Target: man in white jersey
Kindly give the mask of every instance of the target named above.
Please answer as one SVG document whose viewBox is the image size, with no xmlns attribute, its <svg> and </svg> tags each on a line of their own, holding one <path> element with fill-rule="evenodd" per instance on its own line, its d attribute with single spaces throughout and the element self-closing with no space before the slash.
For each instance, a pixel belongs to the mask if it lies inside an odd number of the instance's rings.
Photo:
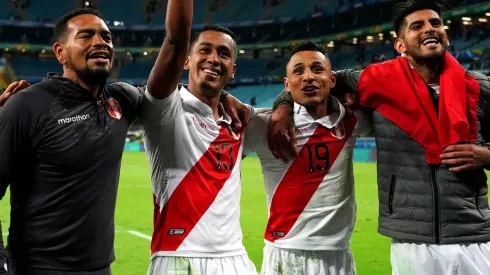
<svg viewBox="0 0 490 275">
<path fill-rule="evenodd" d="M 232 121 L 219 102 L 220 96 L 225 85 L 235 74 L 237 50 L 234 34 L 226 28 L 216 25 L 210 25 L 199 31 L 191 41 L 190 50 L 184 68 L 189 71 L 189 86 L 177 85 L 168 90 L 159 91 L 159 87 L 148 85 L 142 109 L 143 122 L 145 127 L 145 143 L 152 170 L 152 189 L 154 197 L 154 231 L 151 244 L 151 263 L 148 271 L 148 275 L 180 275 L 184 274 L 215 275 L 245 275 L 257 273 L 253 263 L 249 259 L 242 243 L 242 234 L 239 221 L 240 213 L 239 205 L 241 189 L 240 168 L 243 145 L 243 129 L 233 132 L 231 125 Z M 250 106 L 251 116 L 255 111 Z M 156 99 L 155 94 L 161 95 Z"/>
<path fill-rule="evenodd" d="M 335 75 L 331 70 L 331 65 L 324 47 L 306 40 L 292 50 L 286 69 L 285 88 L 290 91 L 294 100 L 294 120 L 296 132 L 298 156 L 294 161 L 284 162 L 275 158 L 269 149 L 267 141 L 267 129 L 271 114 L 261 114 L 252 118 L 246 130 L 245 153 L 255 150 L 261 162 L 267 194 L 269 217 L 265 235 L 265 243 L 262 274 L 269 275 L 303 274 L 348 275 L 355 274 L 355 263 L 349 247 L 356 214 L 356 206 L 354 194 L 353 153 L 356 137 L 362 134 L 369 134 L 370 125 L 359 112 L 354 113 L 344 108 L 336 98 L 328 94 L 335 85 Z"/>
</svg>

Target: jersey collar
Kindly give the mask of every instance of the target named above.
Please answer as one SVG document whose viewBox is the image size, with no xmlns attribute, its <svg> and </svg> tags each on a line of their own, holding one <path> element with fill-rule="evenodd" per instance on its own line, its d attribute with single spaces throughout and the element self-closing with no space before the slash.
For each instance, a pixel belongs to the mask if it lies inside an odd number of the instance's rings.
<svg viewBox="0 0 490 275">
<path fill-rule="evenodd" d="M 294 115 L 295 123 L 299 124 L 302 122 L 306 121 L 310 123 L 316 123 L 321 125 L 329 129 L 336 128 L 345 116 L 345 110 L 344 106 L 340 103 L 338 99 L 332 96 L 327 97 L 332 103 L 333 112 L 331 114 L 321 118 L 317 120 L 314 120 L 307 111 L 305 107 L 294 102 Z"/>
<path fill-rule="evenodd" d="M 194 108 L 197 112 L 206 117 L 214 120 L 214 116 L 211 107 L 204 103 L 187 90 L 186 86 L 182 85 L 179 90 L 181 97 L 185 103 L 189 105 Z M 216 122 L 217 124 L 224 123 L 231 125 L 232 121 L 231 117 L 225 112 L 224 108 L 220 102 L 218 105 L 218 110 L 221 116 Z"/>
</svg>

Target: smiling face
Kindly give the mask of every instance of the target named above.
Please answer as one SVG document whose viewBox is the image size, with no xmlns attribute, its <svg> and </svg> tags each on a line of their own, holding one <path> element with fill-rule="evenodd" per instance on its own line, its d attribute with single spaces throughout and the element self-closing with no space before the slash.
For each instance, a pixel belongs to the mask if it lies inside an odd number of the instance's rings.
<svg viewBox="0 0 490 275">
<path fill-rule="evenodd" d="M 335 74 L 332 74 L 330 62 L 325 55 L 318 51 L 301 51 L 294 54 L 288 63 L 286 70 L 287 76 L 284 80 L 286 89 L 290 91 L 295 102 L 303 106 L 316 106 L 325 102 L 330 92 L 330 89 L 335 86 Z"/>
<path fill-rule="evenodd" d="M 67 30 L 65 36 L 60 41 L 55 43 L 54 50 L 59 61 L 63 65 L 65 70 L 72 73 L 80 78 L 87 83 L 99 83 L 105 81 L 110 73 L 112 66 L 114 52 L 111 34 L 104 21 L 100 18 L 91 14 L 83 14 L 75 17 L 67 22 Z"/>
<path fill-rule="evenodd" d="M 196 87 L 196 90 L 203 92 L 205 97 L 214 97 L 220 93 L 230 78 L 234 78 L 236 67 L 235 61 L 236 57 L 236 44 L 231 36 L 219 31 L 209 30 L 201 33 L 191 49 L 191 52 L 185 64 L 185 69 L 189 71 L 189 87 Z"/>
<path fill-rule="evenodd" d="M 441 58 L 447 49 L 449 44 L 447 35 L 445 31 L 441 17 L 433 10 L 425 9 L 427 10 L 420 10 L 407 15 L 403 24 L 400 29 L 400 37 L 396 40 L 395 45 L 396 50 L 400 53 L 404 53 L 408 56 L 416 60 L 431 59 L 436 59 Z"/>
</svg>

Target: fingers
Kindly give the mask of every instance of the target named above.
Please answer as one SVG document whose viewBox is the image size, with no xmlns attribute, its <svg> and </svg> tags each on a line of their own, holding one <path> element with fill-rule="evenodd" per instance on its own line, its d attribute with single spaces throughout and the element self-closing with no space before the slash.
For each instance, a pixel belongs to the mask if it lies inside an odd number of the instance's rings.
<svg viewBox="0 0 490 275">
<path fill-rule="evenodd" d="M 344 96 L 344 106 L 349 107 L 353 106 L 355 102 L 355 94 L 351 93 L 346 93 Z"/>
<path fill-rule="evenodd" d="M 239 114 L 241 114 L 241 118 L 240 116 L 242 127 L 245 128 L 248 124 L 249 120 L 250 112 L 249 108 L 244 105 L 243 105 L 245 109 Z"/>
<path fill-rule="evenodd" d="M 14 81 L 16 82 L 13 82 L 8 86 L 4 92 L 4 94 L 12 94 L 12 93 L 15 89 L 16 88 L 19 86 L 19 81 Z"/>
<path fill-rule="evenodd" d="M 473 158 L 473 152 L 471 151 L 453 151 L 445 153 L 444 153 L 440 155 L 441 159 L 446 160 L 456 159 L 461 158 Z"/>
<path fill-rule="evenodd" d="M 449 168 L 449 171 L 454 172 L 461 172 L 474 169 L 474 168 L 472 163 L 468 163 L 470 164 L 467 164 L 459 166 Z"/>
<path fill-rule="evenodd" d="M 288 131 L 289 141 L 288 145 L 289 144 L 288 148 L 292 156 L 295 158 L 298 156 L 297 147 L 297 145 L 296 132 L 294 127 L 290 127 Z"/>
<path fill-rule="evenodd" d="M 29 87 L 30 85 L 27 81 L 23 80 L 21 80 L 18 85 L 14 90 L 12 93 L 13 94 L 14 94 L 24 89 Z"/>
<path fill-rule="evenodd" d="M 455 145 L 451 145 L 445 148 L 443 151 L 445 153 L 460 151 L 471 151 L 472 149 L 471 144 L 457 144 Z"/>
<path fill-rule="evenodd" d="M 473 164 L 474 162 L 473 158 L 455 158 L 453 159 L 443 160 L 442 163 L 447 165 L 450 166 L 458 166 L 468 164 Z"/>
<path fill-rule="evenodd" d="M 283 148 L 287 147 L 289 144 L 288 138 L 286 133 L 284 133 L 273 131 L 269 131 L 267 136 L 269 149 L 273 155 L 276 159 L 280 159 L 285 163 L 289 162 L 287 157 L 282 149 Z"/>
<path fill-rule="evenodd" d="M 236 109 L 232 109 L 229 113 L 230 116 L 232 120 L 233 124 L 233 130 L 236 131 L 242 128 L 242 125 L 239 117 L 237 113 Z"/>
<path fill-rule="evenodd" d="M 287 163 L 287 159 L 282 153 L 280 147 L 281 149 L 280 143 L 277 138 L 273 140 L 268 139 L 270 140 L 268 141 L 269 149 L 273 155 L 276 159 L 280 159 L 284 162 Z"/>
</svg>

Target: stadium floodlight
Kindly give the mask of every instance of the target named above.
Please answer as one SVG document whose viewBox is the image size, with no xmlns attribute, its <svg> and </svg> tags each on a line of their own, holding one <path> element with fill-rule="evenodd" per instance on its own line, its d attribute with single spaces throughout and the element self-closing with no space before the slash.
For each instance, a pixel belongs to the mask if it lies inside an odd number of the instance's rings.
<svg viewBox="0 0 490 275">
<path fill-rule="evenodd" d="M 88 2 L 87 0 L 85 3 L 85 6 L 89 6 L 90 4 L 89 0 Z"/>
<path fill-rule="evenodd" d="M 145 55 L 147 55 L 149 54 L 145 51 L 144 50 L 143 55 L 147 56 Z"/>
<path fill-rule="evenodd" d="M 478 21 L 481 22 L 487 22 L 489 21 L 485 18 L 479 18 Z"/>
<path fill-rule="evenodd" d="M 244 54 L 246 52 L 242 49 L 240 50 L 239 51 L 240 54 Z"/>
<path fill-rule="evenodd" d="M 471 21 L 472 20 L 471 17 L 462 17 L 462 20 L 465 21 Z"/>
</svg>

